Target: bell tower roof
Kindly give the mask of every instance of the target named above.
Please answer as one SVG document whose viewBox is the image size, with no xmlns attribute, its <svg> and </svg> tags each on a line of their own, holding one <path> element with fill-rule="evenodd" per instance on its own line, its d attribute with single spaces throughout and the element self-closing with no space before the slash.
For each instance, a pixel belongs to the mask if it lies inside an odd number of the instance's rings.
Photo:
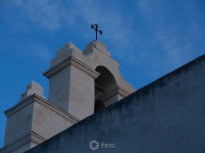
<svg viewBox="0 0 205 153">
<path fill-rule="evenodd" d="M 103 42 L 99 41 L 95 41 L 97 40 L 93 41 L 86 45 L 86 49 L 85 50 L 89 49 L 91 46 L 95 47 L 96 48 L 108 56 L 110 56 L 110 52 L 108 50 L 107 52 L 107 47 Z"/>
</svg>

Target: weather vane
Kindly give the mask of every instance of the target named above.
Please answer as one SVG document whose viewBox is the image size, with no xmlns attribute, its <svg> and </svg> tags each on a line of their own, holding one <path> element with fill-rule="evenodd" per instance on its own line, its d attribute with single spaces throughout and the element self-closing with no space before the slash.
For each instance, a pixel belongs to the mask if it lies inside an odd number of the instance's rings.
<svg viewBox="0 0 205 153">
<path fill-rule="evenodd" d="M 96 24 L 93 25 L 92 23 L 91 28 L 94 29 L 96 32 L 96 42 L 97 40 L 97 30 L 101 35 L 102 33 L 102 31 L 100 30 L 98 30 L 98 25 Z M 95 26 L 95 27 L 94 28 L 94 26 Z"/>
</svg>

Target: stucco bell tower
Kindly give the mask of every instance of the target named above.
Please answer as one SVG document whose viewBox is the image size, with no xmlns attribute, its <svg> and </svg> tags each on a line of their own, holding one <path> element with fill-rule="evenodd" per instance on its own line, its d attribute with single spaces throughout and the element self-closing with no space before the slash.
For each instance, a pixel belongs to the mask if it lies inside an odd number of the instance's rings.
<svg viewBox="0 0 205 153">
<path fill-rule="evenodd" d="M 119 70 L 119 63 L 111 58 L 110 54 L 107 50 L 106 45 L 98 41 L 94 41 L 86 45 L 85 49 L 82 51 L 69 42 L 57 51 L 55 58 L 51 60 L 50 67 L 51 68 L 42 74 L 49 79 L 49 96 L 47 101 L 43 94 L 44 90 L 39 84 L 33 81 L 27 86 L 26 91 L 22 94 L 20 99 L 17 104 L 5 111 L 5 114 L 8 119 L 7 120 L 5 135 L 4 147 L 0 149 L 0 153 L 22 153 L 38 145 L 75 124 L 81 120 L 120 100 L 136 90 L 128 83 L 124 80 Z"/>
<path fill-rule="evenodd" d="M 66 44 L 60 49 L 56 53 L 56 57 L 51 60 L 50 67 L 51 68 L 42 74 L 49 79 L 49 96 L 48 101 L 59 107 L 65 111 L 71 114 L 80 119 L 83 119 L 93 114 L 96 106 L 95 103 L 100 101 L 104 107 L 106 107 L 115 102 L 127 96 L 136 90 L 127 82 L 123 78 L 119 70 L 119 63 L 113 59 L 112 59 L 109 50 L 108 52 L 105 44 L 99 41 L 94 41 L 86 45 L 86 48 L 82 51 L 70 42 Z"/>
</svg>

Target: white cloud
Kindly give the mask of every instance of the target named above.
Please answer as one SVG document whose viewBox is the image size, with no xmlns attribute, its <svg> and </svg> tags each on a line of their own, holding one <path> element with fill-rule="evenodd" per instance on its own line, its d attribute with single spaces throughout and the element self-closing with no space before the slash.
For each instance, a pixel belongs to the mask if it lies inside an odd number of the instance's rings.
<svg viewBox="0 0 205 153">
<path fill-rule="evenodd" d="M 33 1 L 17 0 L 19 1 L 14 1 L 17 7 L 18 7 L 23 11 L 21 15 L 25 17 L 28 21 L 29 18 L 33 23 L 36 23 L 45 28 L 54 29 L 58 29 L 60 28 L 60 24 L 59 22 L 60 18 L 58 13 L 59 9 L 57 4 L 53 3 L 49 3 L 51 2 L 48 0 L 37 1 Z"/>
<path fill-rule="evenodd" d="M 131 31 L 130 27 L 132 24 L 132 16 L 131 14 L 128 18 L 121 13 L 124 13 L 117 10 L 119 9 L 116 8 L 101 4 L 100 2 L 92 0 L 85 0 L 87 1 L 81 0 L 73 0 L 74 5 L 73 10 L 71 8 L 71 10 L 76 18 L 81 18 L 84 23 L 90 26 L 92 24 L 98 23 L 99 27 L 102 28 L 103 32 L 104 38 L 111 40 L 111 42 L 116 43 L 119 47 L 119 48 L 127 46 L 130 44 L 131 37 Z M 88 36 L 90 35 L 90 31 L 89 33 L 88 30 L 84 30 L 85 34 Z"/>
<path fill-rule="evenodd" d="M 30 53 L 30 54 L 38 57 L 41 58 L 41 59 L 46 61 L 51 60 L 51 57 L 50 52 L 47 46 L 41 43 L 37 42 L 34 42 L 28 46 L 28 50 Z"/>
<path fill-rule="evenodd" d="M 10 1 L 8 6 L 13 5 L 17 8 L 17 14 L 15 15 L 14 12 L 10 12 L 11 14 L 7 19 L 11 21 L 10 19 L 15 17 L 15 22 L 19 25 L 17 29 L 25 29 L 25 32 L 29 30 L 29 26 L 31 28 L 36 27 L 37 29 L 54 30 L 58 30 L 62 27 L 68 29 L 78 28 L 82 30 L 85 37 L 86 36 L 91 37 L 87 29 L 90 24 L 98 23 L 99 27 L 101 27 L 103 32 L 103 38 L 108 39 L 119 46 L 119 48 L 129 45 L 131 40 L 132 35 L 130 27 L 132 24 L 133 17 L 130 13 L 129 17 L 123 15 L 123 12 L 120 12 L 118 9 L 111 6 L 110 7 L 97 1 L 93 0 L 73 0 L 63 1 L 41 0 L 16 0 L 14 1 Z M 83 25 L 87 25 L 85 30 Z M 9 15 L 3 14 L 7 17 Z"/>
<path fill-rule="evenodd" d="M 109 40 L 116 47 L 116 51 L 119 54 L 124 54 L 122 50 L 129 47 L 133 45 L 133 37 L 135 37 L 132 32 L 131 28 L 133 20 L 133 16 L 130 14 L 126 17 L 117 7 L 109 6 L 98 1 L 92 0 L 73 0 L 63 1 L 41 0 L 17 0 L 13 1 L 9 0 L 7 3 L 7 7 L 14 8 L 13 10 L 16 10 L 16 12 L 10 11 L 4 13 L 4 17 L 12 23 L 10 28 L 14 30 L 12 31 L 22 30 L 26 33 L 34 29 L 36 30 L 41 29 L 46 30 L 57 31 L 63 28 L 66 30 L 79 29 L 83 33 L 84 37 L 92 38 L 94 34 L 94 30 L 92 35 L 88 29 L 91 24 L 97 23 L 103 32 L 103 36 L 101 40 Z M 128 55 L 122 55 L 131 57 L 128 52 Z"/>
<path fill-rule="evenodd" d="M 178 21 L 176 22 L 172 15 L 172 11 L 169 6 L 168 6 L 170 2 L 165 4 L 163 2 L 147 0 L 137 0 L 137 4 L 138 8 L 146 22 L 145 23 L 148 29 L 148 30 L 152 32 L 147 38 L 147 44 L 149 50 L 146 58 L 142 58 L 142 59 L 139 63 L 144 63 L 148 62 L 150 66 L 149 65 L 149 70 L 150 74 L 154 74 L 160 76 L 169 72 L 188 62 L 193 59 L 193 54 L 195 51 L 195 47 L 192 41 L 196 34 L 192 35 L 193 33 L 191 28 L 195 29 L 198 27 L 193 27 L 193 25 L 188 25 L 183 27 L 182 23 Z"/>
<path fill-rule="evenodd" d="M 62 28 L 68 30 L 75 29 L 79 29 L 83 36 L 91 39 L 94 35 L 94 30 L 92 35 L 88 27 L 92 24 L 98 23 L 100 28 L 103 32 L 103 36 L 102 39 L 109 40 L 114 45 L 112 52 L 120 58 L 135 65 L 145 65 L 149 63 L 153 70 L 153 73 L 157 71 L 166 71 L 168 66 L 170 70 L 179 66 L 190 59 L 194 48 L 194 45 L 188 37 L 183 34 L 178 33 L 179 30 L 177 24 L 172 23 L 168 26 L 163 24 L 167 21 L 167 17 L 171 13 L 169 9 L 164 11 L 162 1 L 142 0 L 137 0 L 137 9 L 136 9 L 145 22 L 141 23 L 145 25 L 144 29 L 152 32 L 143 40 L 147 42 L 143 44 L 139 44 L 141 47 L 139 51 L 136 45 L 141 42 L 139 32 L 142 36 L 144 33 L 140 33 L 138 29 L 133 29 L 132 26 L 136 19 L 135 15 L 137 16 L 136 12 L 130 12 L 127 10 L 121 12 L 120 8 L 105 4 L 100 1 L 88 0 L 71 0 L 63 1 L 41 0 L 14 0 L 16 1 L 8 1 L 16 6 L 18 9 L 18 17 L 14 18 L 19 28 L 29 32 L 30 26 L 41 29 L 56 31 L 60 30 Z M 196 36 L 198 33 L 196 29 L 192 26 L 195 32 L 191 31 Z M 47 53 L 38 55 L 48 57 Z M 48 49 L 45 49 L 48 53 Z"/>
<path fill-rule="evenodd" d="M 34 27 L 38 29 L 54 30 L 58 30 L 62 27 L 60 26 L 65 23 L 69 25 L 72 25 L 74 21 L 73 22 L 74 19 L 72 15 L 70 15 L 66 9 L 66 7 L 61 4 L 61 1 L 43 0 L 17 0 L 13 1 L 9 0 L 4 4 L 4 8 L 2 7 L 4 10 L 1 14 L 3 17 L 14 24 L 13 22 L 17 23 L 22 23 L 26 24 L 23 26 L 28 27 L 30 27 L 30 29 Z"/>
<path fill-rule="evenodd" d="M 51 52 L 49 48 L 44 44 L 42 42 L 36 41 L 32 40 L 34 41 L 28 40 L 30 41 L 26 41 L 24 42 L 18 41 L 14 43 L 11 44 L 12 48 L 15 48 L 16 53 L 24 58 L 31 58 L 31 57 L 36 59 L 37 60 L 41 60 L 47 62 L 50 60 L 51 60 Z M 5 46 L 3 50 L 9 50 L 12 49 L 7 47 L 9 46 Z"/>
</svg>

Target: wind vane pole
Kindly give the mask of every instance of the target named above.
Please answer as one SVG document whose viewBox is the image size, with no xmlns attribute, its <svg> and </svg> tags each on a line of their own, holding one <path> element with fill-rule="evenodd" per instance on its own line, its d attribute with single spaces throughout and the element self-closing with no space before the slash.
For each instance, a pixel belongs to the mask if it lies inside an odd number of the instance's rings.
<svg viewBox="0 0 205 153">
<path fill-rule="evenodd" d="M 96 32 L 96 42 L 97 40 L 97 30 L 101 35 L 102 33 L 102 31 L 100 30 L 98 30 L 98 26 L 99 25 L 95 24 L 93 25 L 92 23 L 91 28 L 94 29 Z M 93 26 L 95 25 L 95 27 Z"/>
</svg>

